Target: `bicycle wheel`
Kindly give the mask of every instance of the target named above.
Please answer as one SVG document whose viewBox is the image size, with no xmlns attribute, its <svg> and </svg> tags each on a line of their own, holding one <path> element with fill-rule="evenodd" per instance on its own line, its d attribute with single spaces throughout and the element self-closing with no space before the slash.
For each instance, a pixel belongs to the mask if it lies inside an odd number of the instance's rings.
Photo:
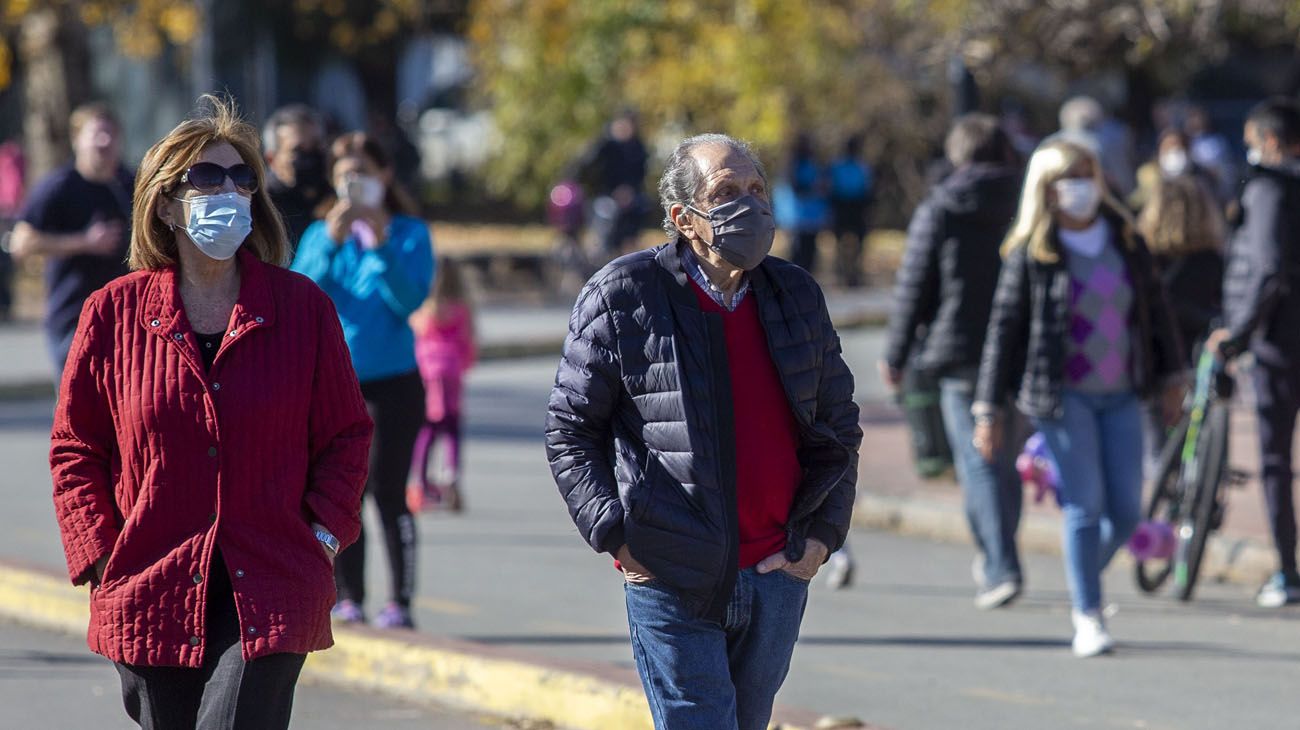
<svg viewBox="0 0 1300 730">
<path fill-rule="evenodd" d="M 1170 435 L 1161 453 L 1156 477 L 1153 481 L 1152 488 L 1146 511 L 1146 520 L 1151 521 L 1162 521 L 1172 525 L 1176 524 L 1183 511 L 1179 481 L 1182 448 L 1190 423 L 1189 417 L 1184 417 Z M 1137 586 L 1145 593 L 1153 593 L 1159 590 L 1171 574 L 1173 562 L 1169 559 L 1136 560 L 1135 569 Z"/>
<path fill-rule="evenodd" d="M 1200 458 L 1193 484 L 1191 513 L 1185 516 L 1178 535 L 1180 541 L 1186 541 L 1186 551 L 1180 551 L 1182 558 L 1175 566 L 1174 573 L 1177 596 L 1181 601 L 1189 601 L 1194 593 L 1207 540 L 1214 527 L 1213 523 L 1226 462 L 1229 412 L 1227 402 L 1215 400 L 1209 405 L 1197 447 Z M 1189 527 L 1191 534 L 1183 534 Z"/>
</svg>

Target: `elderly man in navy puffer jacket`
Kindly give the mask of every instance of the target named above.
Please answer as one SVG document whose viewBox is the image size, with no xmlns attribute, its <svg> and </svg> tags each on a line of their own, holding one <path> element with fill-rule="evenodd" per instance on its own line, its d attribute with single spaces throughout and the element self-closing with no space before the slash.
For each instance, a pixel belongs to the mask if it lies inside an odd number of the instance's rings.
<svg viewBox="0 0 1300 730">
<path fill-rule="evenodd" d="M 657 728 L 762 730 L 767 727 L 775 695 L 788 671 L 811 580 L 828 555 L 843 545 L 852 510 L 861 437 L 852 381 L 820 290 L 808 272 L 768 255 L 774 232 L 766 173 L 747 145 L 722 134 L 687 138 L 669 158 L 659 189 L 669 243 L 616 260 L 592 277 L 577 301 L 549 405 L 546 447 L 551 468 L 576 526 L 594 550 L 612 555 L 623 572 L 633 651 Z"/>
</svg>

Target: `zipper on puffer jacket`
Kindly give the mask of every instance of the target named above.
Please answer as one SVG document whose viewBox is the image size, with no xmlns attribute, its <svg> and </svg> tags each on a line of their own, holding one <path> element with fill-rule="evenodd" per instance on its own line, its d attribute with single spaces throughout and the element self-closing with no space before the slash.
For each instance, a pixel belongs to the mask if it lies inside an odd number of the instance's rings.
<svg viewBox="0 0 1300 730">
<path fill-rule="evenodd" d="M 734 464 L 735 459 L 734 414 L 729 375 L 715 354 L 715 348 L 722 347 L 725 353 L 725 336 L 720 315 L 711 315 L 700 311 L 707 338 L 706 359 L 714 387 L 714 437 L 716 478 L 723 497 L 722 520 L 727 539 L 722 571 L 705 611 L 706 615 L 725 619 L 726 607 L 730 602 L 736 579 L 739 546 L 737 493 L 733 471 L 730 480 L 726 476 L 724 445 L 729 441 L 723 436 L 730 436 L 731 450 L 726 454 Z"/>
</svg>

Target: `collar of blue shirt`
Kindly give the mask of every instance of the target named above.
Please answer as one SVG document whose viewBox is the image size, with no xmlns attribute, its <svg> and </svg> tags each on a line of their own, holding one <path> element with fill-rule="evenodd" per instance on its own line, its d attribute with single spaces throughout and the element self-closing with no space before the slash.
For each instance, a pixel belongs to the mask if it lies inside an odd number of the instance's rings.
<svg viewBox="0 0 1300 730">
<path fill-rule="evenodd" d="M 722 290 L 712 283 L 702 268 L 698 258 L 688 242 L 683 241 L 682 249 L 682 262 L 687 275 L 716 303 L 731 313 L 740 305 L 750 288 L 750 275 L 747 271 L 742 275 L 740 286 L 729 304 Z"/>
</svg>

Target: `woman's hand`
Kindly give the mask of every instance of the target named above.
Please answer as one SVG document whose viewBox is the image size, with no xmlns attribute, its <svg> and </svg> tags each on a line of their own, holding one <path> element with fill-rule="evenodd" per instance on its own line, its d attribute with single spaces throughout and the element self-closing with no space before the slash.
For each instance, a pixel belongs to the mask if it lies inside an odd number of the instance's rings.
<svg viewBox="0 0 1300 730">
<path fill-rule="evenodd" d="M 884 360 L 879 360 L 877 365 L 881 380 L 891 392 L 896 392 L 901 386 L 903 376 L 902 372 L 892 367 Z"/>
<path fill-rule="evenodd" d="M 317 538 L 320 547 L 326 555 L 331 565 L 333 565 L 337 556 L 335 552 L 324 542 Z M 331 532 L 321 524 L 314 521 L 311 525 L 313 532 L 318 532 L 322 531 L 327 533 Z"/>
<path fill-rule="evenodd" d="M 339 199 L 330 209 L 325 218 L 327 233 L 330 239 L 337 245 L 344 243 L 351 234 L 351 223 L 357 219 L 358 210 L 351 202 L 345 199 Z"/>
<path fill-rule="evenodd" d="M 374 238 L 367 243 L 367 248 L 380 248 L 386 244 L 388 226 L 392 218 L 381 208 L 368 208 L 354 207 L 355 220 L 363 222 L 370 228 Z"/>
<path fill-rule="evenodd" d="M 995 454 L 1000 450 L 1003 435 L 1000 421 L 995 418 L 981 420 L 977 419 L 973 433 L 972 444 L 985 461 L 991 463 L 994 459 Z"/>
</svg>

